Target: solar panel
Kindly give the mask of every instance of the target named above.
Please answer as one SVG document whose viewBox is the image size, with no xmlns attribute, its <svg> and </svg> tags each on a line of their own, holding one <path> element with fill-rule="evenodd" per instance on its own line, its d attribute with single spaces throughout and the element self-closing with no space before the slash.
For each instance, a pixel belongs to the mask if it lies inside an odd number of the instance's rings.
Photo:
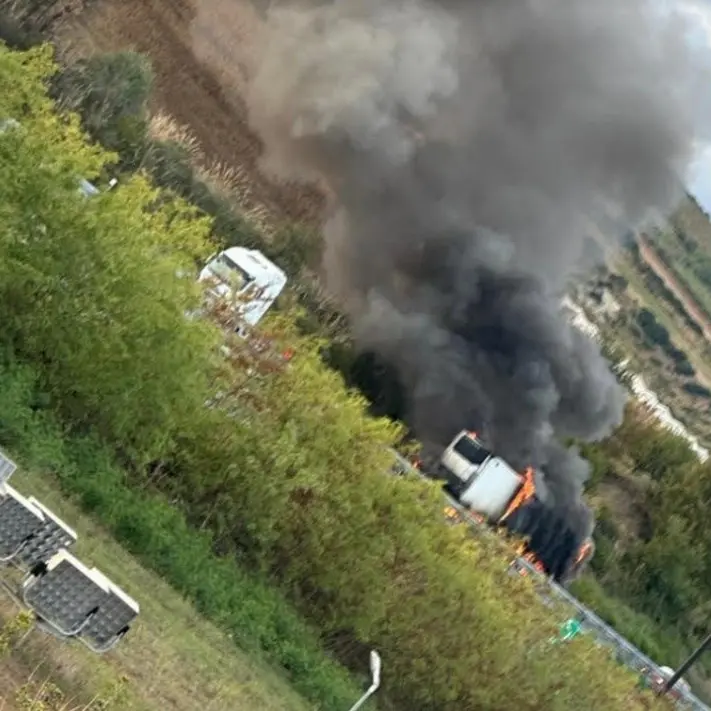
<svg viewBox="0 0 711 711">
<path fill-rule="evenodd" d="M 104 578 L 88 568 L 68 552 L 62 549 L 46 563 L 38 567 L 23 583 L 23 599 L 26 605 L 34 611 L 35 615 L 66 637 L 73 637 L 80 633 L 111 595 L 109 588 Z"/>
<path fill-rule="evenodd" d="M 74 545 L 77 539 L 76 532 L 44 505 L 33 497 L 29 497 L 28 501 L 43 514 L 44 520 L 41 526 L 20 550 L 13 562 L 29 569 L 42 562 L 49 561 L 60 549 L 67 549 Z"/>
<path fill-rule="evenodd" d="M 16 464 L 11 460 L 0 450 L 0 484 L 6 483 L 10 478 L 16 469 Z"/>
<path fill-rule="evenodd" d="M 100 653 L 108 651 L 127 633 L 132 623 L 140 612 L 139 604 L 97 570 L 93 569 L 94 574 L 103 578 L 110 592 L 109 597 L 101 605 L 96 615 L 95 614 L 80 634 L 80 638 L 93 652 Z"/>
<path fill-rule="evenodd" d="M 0 562 L 8 562 L 14 559 L 44 523 L 44 516 L 40 510 L 8 485 L 0 485 Z"/>
</svg>

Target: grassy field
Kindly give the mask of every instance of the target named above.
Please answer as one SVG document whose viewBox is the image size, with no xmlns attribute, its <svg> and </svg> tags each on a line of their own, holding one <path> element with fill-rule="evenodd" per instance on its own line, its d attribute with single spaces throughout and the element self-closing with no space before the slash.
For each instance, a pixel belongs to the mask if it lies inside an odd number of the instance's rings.
<svg viewBox="0 0 711 711">
<path fill-rule="evenodd" d="M 311 707 L 271 668 L 239 652 L 228 637 L 206 621 L 167 584 L 140 565 L 107 534 L 62 495 L 52 479 L 18 470 L 12 484 L 23 493 L 35 495 L 73 526 L 79 535 L 76 554 L 98 567 L 140 602 L 141 614 L 135 626 L 115 651 L 101 657 L 92 654 L 81 645 L 62 643 L 40 632 L 33 632 L 25 642 L 0 664 L 0 710 L 11 711 L 18 707 L 17 695 L 30 676 L 38 685 L 49 679 L 63 690 L 66 696 L 77 700 L 70 708 L 84 704 L 97 697 L 101 699 L 113 698 L 120 692 L 109 708 L 129 711 L 222 711 L 243 709 L 251 711 L 305 711 Z M 0 603 L 0 616 L 7 619 L 18 611 L 7 597 Z"/>
</svg>

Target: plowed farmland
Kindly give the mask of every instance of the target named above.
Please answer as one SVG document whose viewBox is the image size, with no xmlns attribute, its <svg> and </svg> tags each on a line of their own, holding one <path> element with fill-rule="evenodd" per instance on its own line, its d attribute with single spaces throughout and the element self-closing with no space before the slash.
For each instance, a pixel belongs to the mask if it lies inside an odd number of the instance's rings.
<svg viewBox="0 0 711 711">
<path fill-rule="evenodd" d="M 195 137 L 207 159 L 224 167 L 248 175 L 253 199 L 281 219 L 313 222 L 319 219 L 323 205 L 323 196 L 315 187 L 301 183 L 285 182 L 266 176 L 257 164 L 263 152 L 262 140 L 248 123 L 248 113 L 242 93 L 249 76 L 250 56 L 267 2 L 253 3 L 248 0 L 97 0 L 87 9 L 64 20 L 54 27 L 54 33 L 65 58 L 70 59 L 99 52 L 133 49 L 151 57 L 156 77 L 153 109 L 166 113 Z"/>
</svg>

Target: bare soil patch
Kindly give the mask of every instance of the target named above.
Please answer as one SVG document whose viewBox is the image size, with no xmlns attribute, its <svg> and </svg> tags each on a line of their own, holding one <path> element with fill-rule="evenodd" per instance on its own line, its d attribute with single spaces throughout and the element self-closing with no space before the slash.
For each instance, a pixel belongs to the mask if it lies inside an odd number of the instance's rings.
<svg viewBox="0 0 711 711">
<path fill-rule="evenodd" d="M 325 201 L 322 192 L 315 186 L 304 183 L 287 182 L 267 176 L 258 164 L 264 150 L 263 142 L 248 121 L 248 112 L 242 94 L 248 76 L 249 58 L 261 19 L 258 8 L 249 0 L 100 0 L 78 15 L 55 26 L 54 33 L 62 55 L 70 59 L 95 53 L 131 49 L 151 57 L 156 77 L 154 108 L 170 115 L 178 124 L 188 127 L 208 160 L 228 166 L 242 174 L 248 173 L 253 201 L 263 207 L 278 220 L 317 224 L 321 222 Z"/>
</svg>

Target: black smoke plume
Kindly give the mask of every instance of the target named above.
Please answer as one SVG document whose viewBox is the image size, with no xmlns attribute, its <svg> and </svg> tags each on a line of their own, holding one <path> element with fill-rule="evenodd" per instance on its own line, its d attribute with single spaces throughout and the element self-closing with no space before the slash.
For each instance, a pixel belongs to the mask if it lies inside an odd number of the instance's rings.
<svg viewBox="0 0 711 711">
<path fill-rule="evenodd" d="M 539 494 L 583 536 L 592 523 L 580 496 L 589 468 L 576 452 L 560 444 L 567 436 L 590 440 L 605 436 L 621 419 L 624 396 L 595 345 L 568 325 L 559 310 L 561 295 L 586 239 L 606 217 L 632 228 L 653 208 L 665 210 L 680 196 L 681 179 L 692 155 L 696 125 L 692 95 L 699 82 L 678 16 L 660 14 L 661 4 L 640 0 L 314 0 L 279 3 L 269 11 L 249 98 L 252 119 L 272 149 L 272 166 L 303 176 L 306 170 L 325 177 L 337 200 L 326 230 L 327 244 L 324 268 L 328 286 L 349 311 L 359 344 L 395 369 L 406 394 L 409 422 L 422 439 L 444 444 L 462 428 L 474 429 L 515 466 L 539 466 Z"/>
</svg>

